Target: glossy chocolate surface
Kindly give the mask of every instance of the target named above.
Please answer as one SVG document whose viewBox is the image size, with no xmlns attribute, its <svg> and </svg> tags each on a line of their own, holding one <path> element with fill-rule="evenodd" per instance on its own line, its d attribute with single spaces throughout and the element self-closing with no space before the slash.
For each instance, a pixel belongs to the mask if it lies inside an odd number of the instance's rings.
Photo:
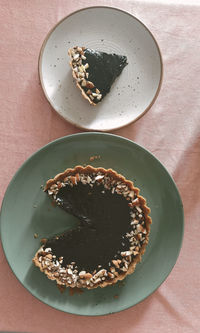
<svg viewBox="0 0 200 333">
<path fill-rule="evenodd" d="M 108 54 L 104 52 L 97 51 L 87 48 L 84 53 L 86 60 L 81 61 L 85 64 L 88 63 L 90 67 L 86 70 L 89 74 L 88 80 L 92 82 L 99 90 L 102 95 L 102 99 L 110 90 L 111 86 L 115 80 L 121 73 L 124 68 L 127 64 L 127 57 L 125 56 L 114 54 Z M 95 99 L 95 103 L 98 103 L 99 101 Z M 84 90 L 87 91 L 88 89 L 84 87 Z"/>
<path fill-rule="evenodd" d="M 128 250 L 130 245 L 128 240 L 124 235 L 131 230 L 130 220 L 131 222 L 130 209 L 127 201 L 123 196 L 116 193 L 112 194 L 110 190 L 106 190 L 103 185 L 95 183 L 92 187 L 87 184 L 82 184 L 80 181 L 75 187 L 67 186 L 60 189 L 57 195 L 61 208 L 73 215 L 77 217 L 77 228 L 70 230 L 56 238 L 56 236 L 46 242 L 45 248 L 51 247 L 53 253 L 58 257 L 63 257 L 63 265 L 75 262 L 78 270 L 85 270 L 92 273 L 100 264 L 104 269 L 109 269 L 109 264 L 114 259 L 120 258 L 120 252 Z"/>
</svg>

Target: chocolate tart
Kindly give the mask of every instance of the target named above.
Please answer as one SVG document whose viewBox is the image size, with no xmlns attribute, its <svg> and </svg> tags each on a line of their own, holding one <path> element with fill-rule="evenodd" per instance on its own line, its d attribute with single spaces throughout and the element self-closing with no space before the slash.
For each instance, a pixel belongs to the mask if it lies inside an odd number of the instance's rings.
<svg viewBox="0 0 200 333">
<path fill-rule="evenodd" d="M 72 75 L 76 81 L 77 87 L 81 90 L 83 97 L 87 99 L 91 105 L 95 105 L 99 103 L 106 95 L 110 90 L 111 86 L 115 80 L 121 73 L 124 68 L 127 64 L 127 57 L 125 56 L 114 54 L 110 54 L 103 52 L 83 47 L 77 47 L 69 48 L 68 53 L 71 59 L 70 65 L 72 69 Z"/>
<path fill-rule="evenodd" d="M 139 189 L 135 187 L 133 183 L 112 169 L 96 168 L 88 165 L 87 167 L 77 166 L 72 169 L 68 169 L 57 175 L 52 179 L 48 180 L 44 189 L 51 199 L 60 207 L 77 218 L 77 227 L 48 239 L 40 248 L 33 259 L 34 264 L 39 267 L 41 271 L 45 273 L 49 279 L 56 281 L 58 285 L 62 285 L 68 287 L 75 287 L 92 289 L 98 287 L 104 287 L 115 284 L 118 280 L 122 280 L 129 274 L 133 273 L 138 262 L 140 262 L 149 239 L 151 219 L 149 215 L 150 210 L 146 205 L 146 201 L 139 193 Z"/>
</svg>

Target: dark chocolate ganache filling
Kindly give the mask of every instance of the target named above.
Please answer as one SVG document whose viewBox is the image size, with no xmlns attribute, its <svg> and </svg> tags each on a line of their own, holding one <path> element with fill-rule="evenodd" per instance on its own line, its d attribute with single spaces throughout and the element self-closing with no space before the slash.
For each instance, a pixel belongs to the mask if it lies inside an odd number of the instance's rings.
<svg viewBox="0 0 200 333">
<path fill-rule="evenodd" d="M 89 64 L 89 68 L 86 70 L 89 74 L 88 80 L 92 82 L 99 90 L 102 95 L 102 99 L 110 90 L 111 86 L 115 80 L 121 73 L 124 68 L 127 64 L 127 57 L 125 56 L 114 54 L 108 54 L 104 52 L 97 51 L 87 48 L 84 52 L 86 59 L 81 61 L 84 65 L 87 63 Z M 89 88 L 83 87 L 86 92 Z M 99 101 L 95 99 L 95 103 L 98 103 Z"/>
<path fill-rule="evenodd" d="M 119 258 L 121 252 L 127 250 L 130 246 L 129 241 L 124 235 L 131 230 L 130 220 L 131 222 L 130 208 L 125 197 L 116 193 L 113 194 L 103 186 L 95 183 L 92 188 L 87 184 L 82 184 L 80 181 L 75 187 L 68 186 L 61 188 L 56 196 L 61 208 L 75 216 L 79 222 L 77 228 L 69 230 L 63 234 L 48 240 L 43 248 L 52 248 L 52 253 L 58 257 L 63 257 L 63 266 L 75 261 L 78 270 L 85 270 L 92 273 L 96 269 L 102 268 L 109 269 L 111 261 L 115 258 Z"/>
</svg>

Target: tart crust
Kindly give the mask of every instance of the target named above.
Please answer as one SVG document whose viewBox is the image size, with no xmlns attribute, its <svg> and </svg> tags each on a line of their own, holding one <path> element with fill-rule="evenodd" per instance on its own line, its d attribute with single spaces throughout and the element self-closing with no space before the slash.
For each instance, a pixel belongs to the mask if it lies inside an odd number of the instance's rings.
<svg viewBox="0 0 200 333">
<path fill-rule="evenodd" d="M 88 100 L 91 105 L 96 106 L 97 104 L 92 101 L 81 86 L 79 82 L 78 83 L 78 78 L 75 71 L 74 72 L 73 62 L 73 58 L 74 48 L 70 48 L 68 51 L 68 54 L 72 60 L 69 62 L 71 63 L 69 63 L 72 70 L 72 75 L 76 82 L 77 87 L 81 90 L 81 93 L 83 97 L 87 100 Z M 84 52 L 85 47 L 83 47 L 80 52 Z"/>
<path fill-rule="evenodd" d="M 127 179 L 123 176 L 112 169 L 106 169 L 101 167 L 95 168 L 89 165 L 85 167 L 81 166 L 77 166 L 73 169 L 69 168 L 63 172 L 56 175 L 53 179 L 49 179 L 46 183 L 44 191 L 49 191 L 52 186 L 58 183 L 63 182 L 66 177 L 71 179 L 72 183 L 76 184 L 76 180 L 79 175 L 101 174 L 109 177 L 117 182 L 120 182 L 126 185 L 130 191 L 130 194 L 134 192 L 136 199 L 128 202 L 128 205 L 136 206 L 135 205 L 134 201 L 137 202 L 138 207 L 143 212 L 145 223 L 145 239 L 142 244 L 136 256 L 132 260 L 128 267 L 127 271 L 121 272 L 116 276 L 110 280 L 100 281 L 100 282 L 89 285 L 78 283 L 74 283 L 62 282 L 60 278 L 56 275 L 54 271 L 50 271 L 47 266 L 43 265 L 39 259 L 42 255 L 46 256 L 50 253 L 44 251 L 44 245 L 42 245 L 35 255 L 33 259 L 34 264 L 39 268 L 41 272 L 45 273 L 50 280 L 55 280 L 58 285 L 69 287 L 74 287 L 92 289 L 99 287 L 103 288 L 109 285 L 114 285 L 118 281 L 124 280 L 126 276 L 133 273 L 137 264 L 141 261 L 142 256 L 144 253 L 149 240 L 150 226 L 152 222 L 150 215 L 149 217 L 150 209 L 146 204 L 146 200 L 139 194 L 140 190 L 134 186 L 133 182 Z M 87 276 L 83 276 L 83 280 L 88 278 L 88 274 L 91 275 L 90 273 L 86 273 Z M 50 262 L 53 260 L 48 258 L 48 261 Z M 52 255 L 49 256 L 52 258 Z M 129 251 L 125 251 L 128 253 Z"/>
</svg>

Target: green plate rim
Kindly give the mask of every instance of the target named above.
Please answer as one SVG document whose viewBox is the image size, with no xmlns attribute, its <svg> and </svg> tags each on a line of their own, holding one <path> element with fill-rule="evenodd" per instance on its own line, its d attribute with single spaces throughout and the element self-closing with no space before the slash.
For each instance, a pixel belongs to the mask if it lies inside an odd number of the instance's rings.
<svg viewBox="0 0 200 333">
<path fill-rule="evenodd" d="M 8 185 L 3 198 L 1 206 L 0 215 L 0 234 L 1 242 L 4 254 L 6 258 L 8 264 L 12 272 L 23 287 L 34 297 L 42 303 L 47 305 L 58 311 L 78 316 L 94 317 L 105 316 L 112 314 L 118 313 L 126 310 L 142 302 L 156 291 L 164 282 L 172 271 L 179 257 L 183 242 L 184 232 L 184 212 L 182 200 L 176 184 L 174 180 L 164 165 L 160 161 L 160 160 L 153 155 L 150 151 L 139 144 L 131 140 L 121 136 L 115 134 L 100 132 L 82 132 L 80 133 L 72 134 L 58 138 L 48 143 L 40 148 L 35 152 L 28 157 L 22 164 L 15 173 Z M 182 226 L 181 239 L 178 247 L 177 248 L 177 254 L 174 260 L 174 263 L 170 269 L 165 275 L 160 284 L 155 287 L 152 291 L 140 300 L 134 304 L 129 306 L 125 306 L 118 310 L 112 311 L 102 314 L 88 314 L 76 313 L 59 309 L 55 306 L 48 303 L 44 301 L 33 293 L 30 289 L 25 286 L 15 273 L 7 257 L 4 246 L 4 242 L 2 238 L 2 215 L 4 207 L 4 201 L 6 200 L 6 196 L 8 192 L 18 175 L 26 164 L 28 164 L 33 157 L 44 150 L 48 147 L 62 141 L 69 140 L 79 136 L 97 136 L 112 137 L 117 140 L 128 142 L 136 146 L 143 151 L 151 156 L 161 167 L 172 182 L 174 186 L 174 190 L 176 191 L 177 197 L 179 199 L 180 203 L 179 209 L 181 209 L 180 213 Z"/>
</svg>

